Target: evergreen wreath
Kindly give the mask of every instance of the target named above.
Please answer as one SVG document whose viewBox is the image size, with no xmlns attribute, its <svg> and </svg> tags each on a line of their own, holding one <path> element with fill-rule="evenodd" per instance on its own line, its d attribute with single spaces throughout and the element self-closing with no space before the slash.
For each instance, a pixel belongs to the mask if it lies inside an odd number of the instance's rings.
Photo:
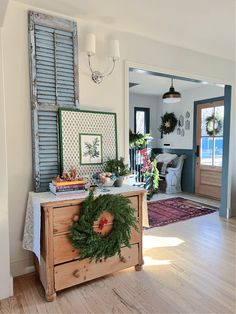
<svg viewBox="0 0 236 314">
<path fill-rule="evenodd" d="M 214 114 L 213 114 L 207 118 L 206 119 L 206 131 L 209 136 L 216 135 L 218 135 L 221 131 L 223 126 L 223 122 L 221 117 L 217 116 Z"/>
<path fill-rule="evenodd" d="M 161 118 L 162 122 L 160 127 L 159 129 L 162 134 L 168 134 L 173 132 L 177 124 L 177 119 L 174 113 L 168 113 L 166 112 Z"/>
<path fill-rule="evenodd" d="M 95 199 L 92 191 L 82 204 L 80 212 L 80 217 L 79 221 L 74 223 L 74 225 L 70 228 L 72 245 L 79 250 L 79 259 L 89 258 L 91 260 L 95 259 L 96 263 L 100 258 L 106 258 L 111 257 L 117 254 L 122 258 L 121 253 L 121 246 L 125 246 L 130 247 L 131 227 L 138 231 L 137 222 L 134 216 L 135 209 L 130 206 L 130 200 L 121 195 L 108 194 L 99 196 Z M 99 233 L 95 232 L 93 226 L 95 221 L 99 219 L 100 215 L 104 212 L 110 212 L 114 217 L 112 231 L 107 235 L 102 235 Z M 102 218 L 99 222 L 99 228 L 101 231 L 108 221 Z"/>
</svg>

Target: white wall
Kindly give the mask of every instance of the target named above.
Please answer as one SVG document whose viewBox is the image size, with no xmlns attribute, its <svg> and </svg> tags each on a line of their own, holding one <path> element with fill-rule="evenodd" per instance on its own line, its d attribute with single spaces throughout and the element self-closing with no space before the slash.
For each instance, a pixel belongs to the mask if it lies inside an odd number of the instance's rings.
<svg viewBox="0 0 236 314">
<path fill-rule="evenodd" d="M 224 96 L 224 88 L 216 86 L 206 85 L 199 85 L 201 86 L 192 89 L 181 91 L 182 98 L 180 102 L 176 104 L 164 104 L 161 97 L 158 98 L 157 103 L 157 124 L 159 128 L 161 121 L 161 116 L 167 112 L 174 112 L 178 120 L 180 115 L 184 115 L 184 122 L 185 120 L 185 115 L 187 111 L 190 113 L 190 130 L 185 130 L 185 136 L 177 135 L 177 126 L 173 133 L 163 135 L 163 139 L 160 138 L 160 132 L 158 132 L 157 147 L 161 148 L 165 147 L 164 144 L 171 144 L 167 148 L 184 149 L 193 149 L 193 134 L 194 112 L 194 101 L 208 99 L 217 97 Z"/>
<path fill-rule="evenodd" d="M 10 273 L 10 263 L 9 240 L 9 232 L 8 209 L 8 182 L 7 165 L 6 144 L 5 113 L 4 90 L 3 74 L 2 53 L 2 32 L 0 27 L 0 162 L 0 225 L 0 246 L 1 250 L 0 259 L 0 300 L 9 296 L 12 295 L 12 279 Z"/>
<path fill-rule="evenodd" d="M 234 66 L 233 62 L 154 41 L 133 34 L 117 32 L 112 34 L 106 25 L 88 23 L 84 20 L 78 20 L 80 53 L 79 54 L 80 101 L 81 107 L 100 110 L 108 110 L 116 112 L 118 117 L 118 136 L 119 154 L 123 156 L 125 149 L 125 119 L 129 119 L 125 112 L 125 71 L 124 60 L 139 64 L 147 65 L 156 69 L 169 69 L 169 73 L 180 72 L 185 76 L 207 78 L 219 83 L 224 82 L 232 83 L 234 76 Z M 12 270 L 14 275 L 23 273 L 29 270 L 27 266 L 31 265 L 32 261 L 28 252 L 22 250 L 21 244 L 27 196 L 28 191 L 32 188 L 31 127 L 31 112 L 29 94 L 28 55 L 27 28 L 27 11 L 31 9 L 38 10 L 16 2 L 10 1 L 3 29 L 4 62 L 6 108 L 6 125 L 8 164 L 8 175 L 10 227 L 10 243 Z M 100 69 L 106 66 L 105 60 L 106 52 L 103 48 L 108 38 L 113 35 L 120 40 L 121 52 L 122 59 L 118 62 L 114 72 L 109 78 L 105 78 L 101 85 L 95 85 L 91 80 L 87 63 L 87 58 L 83 52 L 84 36 L 88 31 L 93 31 L 97 36 L 98 40 L 97 45 L 98 58 L 93 61 L 94 66 Z"/>
<path fill-rule="evenodd" d="M 140 107 L 149 108 L 150 110 L 150 135 L 153 136 L 157 133 L 157 127 L 158 129 L 157 122 L 157 96 L 148 95 L 144 95 L 132 93 L 130 93 L 129 96 L 129 124 L 130 128 L 134 131 L 134 107 Z M 156 136 L 152 142 L 152 147 L 156 147 L 157 143 L 156 138 Z"/>
</svg>

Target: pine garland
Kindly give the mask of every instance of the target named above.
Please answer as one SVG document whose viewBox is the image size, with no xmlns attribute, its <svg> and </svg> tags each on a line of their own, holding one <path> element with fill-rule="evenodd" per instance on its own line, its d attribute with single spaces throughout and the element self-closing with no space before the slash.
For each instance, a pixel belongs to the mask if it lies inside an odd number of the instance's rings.
<svg viewBox="0 0 236 314">
<path fill-rule="evenodd" d="M 100 258 L 107 258 L 118 254 L 121 258 L 121 247 L 124 246 L 130 247 L 131 227 L 133 227 L 138 231 L 137 222 L 134 216 L 135 209 L 130 206 L 130 200 L 121 195 L 115 195 L 111 194 L 101 195 L 95 199 L 92 191 L 85 200 L 82 205 L 80 213 L 80 219 L 70 228 L 72 245 L 79 250 L 79 259 L 89 258 L 91 260 L 95 259 L 96 263 Z M 112 230 L 110 234 L 103 236 L 100 233 L 96 233 L 93 228 L 94 223 L 104 211 L 111 213 L 114 217 Z"/>
</svg>

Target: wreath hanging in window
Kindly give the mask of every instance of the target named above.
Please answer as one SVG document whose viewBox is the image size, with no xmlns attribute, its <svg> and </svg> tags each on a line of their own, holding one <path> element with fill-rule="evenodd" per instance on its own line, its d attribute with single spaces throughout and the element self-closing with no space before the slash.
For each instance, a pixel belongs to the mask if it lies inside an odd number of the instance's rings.
<svg viewBox="0 0 236 314">
<path fill-rule="evenodd" d="M 209 136 L 216 135 L 217 135 L 222 131 L 223 125 L 222 117 L 220 117 L 214 114 L 213 114 L 207 118 L 206 119 L 206 131 Z"/>
<path fill-rule="evenodd" d="M 162 137 L 163 135 L 164 134 L 168 134 L 173 132 L 177 124 L 177 119 L 174 113 L 167 113 L 167 112 L 161 117 L 162 123 L 159 129 L 161 133 Z"/>
</svg>

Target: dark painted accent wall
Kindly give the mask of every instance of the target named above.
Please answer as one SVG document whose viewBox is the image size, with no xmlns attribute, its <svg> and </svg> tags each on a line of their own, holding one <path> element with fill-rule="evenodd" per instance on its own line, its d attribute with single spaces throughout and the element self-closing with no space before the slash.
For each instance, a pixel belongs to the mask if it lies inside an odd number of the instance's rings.
<svg viewBox="0 0 236 314">
<path fill-rule="evenodd" d="M 195 157 L 194 151 L 189 149 L 181 149 L 161 148 L 153 148 L 153 152 L 156 154 L 159 154 L 164 152 L 167 153 L 177 154 L 179 156 L 183 154 L 187 156 L 187 158 L 185 159 L 183 168 L 182 173 L 182 188 L 183 192 L 194 193 L 195 187 L 194 177 Z"/>
</svg>

